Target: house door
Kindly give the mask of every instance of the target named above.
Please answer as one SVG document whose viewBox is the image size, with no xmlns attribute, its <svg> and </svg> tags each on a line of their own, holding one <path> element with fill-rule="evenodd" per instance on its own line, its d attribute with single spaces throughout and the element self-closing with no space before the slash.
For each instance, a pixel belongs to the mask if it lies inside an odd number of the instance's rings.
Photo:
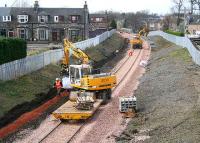
<svg viewBox="0 0 200 143">
<path fill-rule="evenodd" d="M 52 39 L 53 41 L 57 41 L 58 39 L 57 38 L 57 34 L 58 36 L 57 32 L 52 32 Z"/>
</svg>

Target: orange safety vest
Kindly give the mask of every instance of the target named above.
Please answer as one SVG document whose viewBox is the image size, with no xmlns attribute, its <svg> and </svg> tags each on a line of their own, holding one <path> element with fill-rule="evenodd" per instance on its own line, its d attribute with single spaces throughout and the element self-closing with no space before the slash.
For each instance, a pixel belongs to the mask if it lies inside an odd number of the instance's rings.
<svg viewBox="0 0 200 143">
<path fill-rule="evenodd" d="M 55 85 L 57 89 L 63 88 L 62 87 L 61 81 L 57 81 L 56 80 Z"/>
</svg>

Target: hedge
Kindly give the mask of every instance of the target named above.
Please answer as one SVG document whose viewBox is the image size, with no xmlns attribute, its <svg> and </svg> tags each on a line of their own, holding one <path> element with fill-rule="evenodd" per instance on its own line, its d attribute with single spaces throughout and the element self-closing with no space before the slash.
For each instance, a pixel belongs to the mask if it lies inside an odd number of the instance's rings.
<svg viewBox="0 0 200 143">
<path fill-rule="evenodd" d="M 5 63 L 20 59 L 26 57 L 27 53 L 27 46 L 26 41 L 22 40 L 23 39 L 11 38 L 0 38 L 0 65 Z"/>
<path fill-rule="evenodd" d="M 167 30 L 163 31 L 169 34 L 176 35 L 177 36 L 184 37 L 184 33 L 182 32 L 178 32 L 170 30 Z"/>
</svg>

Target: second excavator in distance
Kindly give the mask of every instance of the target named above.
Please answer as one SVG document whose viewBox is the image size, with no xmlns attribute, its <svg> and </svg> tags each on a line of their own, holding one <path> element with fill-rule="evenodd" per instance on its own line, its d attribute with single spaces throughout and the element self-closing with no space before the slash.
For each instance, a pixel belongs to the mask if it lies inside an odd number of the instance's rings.
<svg viewBox="0 0 200 143">
<path fill-rule="evenodd" d="M 145 38 L 148 34 L 148 30 L 145 26 L 143 29 L 139 31 L 139 33 L 133 36 L 130 40 L 130 42 L 131 48 L 136 49 L 142 49 L 143 41 L 141 37 L 141 36 L 145 36 Z"/>
</svg>

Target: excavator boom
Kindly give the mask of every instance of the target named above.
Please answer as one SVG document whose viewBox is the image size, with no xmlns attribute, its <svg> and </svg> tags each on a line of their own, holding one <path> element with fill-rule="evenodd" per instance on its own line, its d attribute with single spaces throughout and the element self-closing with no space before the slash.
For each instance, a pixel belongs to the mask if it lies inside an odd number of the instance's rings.
<svg viewBox="0 0 200 143">
<path fill-rule="evenodd" d="M 63 64 L 69 65 L 70 49 L 72 52 L 73 56 L 77 57 L 76 58 L 81 60 L 83 64 L 88 64 L 89 62 L 89 56 L 80 49 L 75 47 L 68 39 L 64 39 L 64 53 L 65 55 L 63 59 Z"/>
<path fill-rule="evenodd" d="M 68 39 L 64 39 L 64 58 L 63 56 L 61 67 L 62 67 L 61 74 L 62 75 L 69 75 L 69 71 L 70 59 L 70 54 L 71 52 L 73 56 L 80 60 L 81 60 L 82 64 L 89 64 L 90 60 L 89 61 L 89 56 L 80 49 L 75 47 Z"/>
</svg>

